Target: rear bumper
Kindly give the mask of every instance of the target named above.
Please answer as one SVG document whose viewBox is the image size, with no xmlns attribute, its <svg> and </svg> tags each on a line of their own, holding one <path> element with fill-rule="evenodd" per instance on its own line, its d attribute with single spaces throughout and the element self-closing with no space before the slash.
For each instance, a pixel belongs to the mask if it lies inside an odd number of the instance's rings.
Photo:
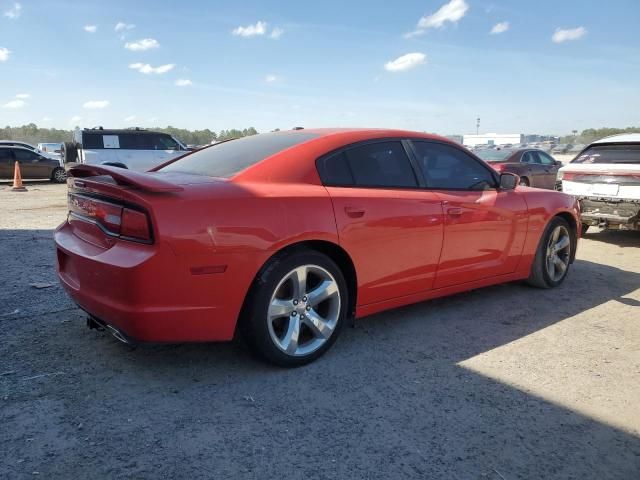
<svg viewBox="0 0 640 480">
<path fill-rule="evenodd" d="M 56 231 L 54 235 L 57 251 L 58 276 L 65 290 L 81 308 L 107 325 L 113 326 L 133 342 L 185 342 L 226 341 L 233 337 L 238 316 L 247 290 L 253 278 L 245 259 L 230 255 L 200 255 L 196 258 L 176 256 L 169 243 L 159 242 L 154 245 L 138 244 L 120 240 L 108 249 L 97 247 L 77 237 L 66 221 Z M 225 272 L 210 274 L 193 274 L 193 268 L 212 264 L 226 265 Z"/>
<path fill-rule="evenodd" d="M 626 199 L 611 199 L 591 197 L 578 197 L 581 208 L 581 217 L 582 223 L 607 228 L 613 227 L 628 230 L 640 230 L 640 200 Z"/>
</svg>

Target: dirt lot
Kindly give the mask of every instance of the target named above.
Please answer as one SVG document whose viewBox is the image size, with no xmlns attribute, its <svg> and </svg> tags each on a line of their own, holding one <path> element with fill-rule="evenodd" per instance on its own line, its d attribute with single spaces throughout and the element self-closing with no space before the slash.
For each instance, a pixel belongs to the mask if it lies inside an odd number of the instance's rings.
<svg viewBox="0 0 640 480">
<path fill-rule="evenodd" d="M 141 347 L 132 351 L 107 335 L 86 329 L 84 315 L 68 301 L 55 277 L 52 230 L 65 217 L 65 185 L 28 184 L 29 193 L 11 193 L 6 183 L 0 186 L 0 255 L 2 266 L 0 297 L 0 478 L 246 478 L 366 478 L 531 479 L 548 478 L 639 479 L 640 471 L 640 234 L 591 231 L 579 246 L 578 258 L 566 282 L 560 289 L 543 291 L 516 284 L 497 286 L 392 311 L 359 321 L 353 329 L 346 329 L 334 348 L 315 364 L 296 370 L 276 369 L 257 362 L 238 344 L 217 344 Z M 48 288 L 34 288 L 34 283 L 51 284 Z"/>
</svg>

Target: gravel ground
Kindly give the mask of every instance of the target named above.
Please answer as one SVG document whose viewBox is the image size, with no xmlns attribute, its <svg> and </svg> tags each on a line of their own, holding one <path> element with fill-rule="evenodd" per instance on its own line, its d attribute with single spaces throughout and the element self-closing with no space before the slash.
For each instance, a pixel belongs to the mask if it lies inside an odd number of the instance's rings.
<svg viewBox="0 0 640 480">
<path fill-rule="evenodd" d="M 84 315 L 68 301 L 55 278 L 52 229 L 65 218 L 65 186 L 30 183 L 28 193 L 11 193 L 7 184 L 0 184 L 0 255 L 3 267 L 0 296 L 0 478 L 249 478 L 362 478 L 533 479 L 546 478 L 639 479 L 640 471 L 640 234 L 591 231 L 579 247 L 578 258 L 562 288 L 543 291 L 516 284 L 497 286 L 395 310 L 360 320 L 353 329 L 347 328 L 332 350 L 316 363 L 297 370 L 276 369 L 254 360 L 240 344 L 209 344 L 141 347 L 133 351 L 105 334 L 86 329 Z"/>
</svg>

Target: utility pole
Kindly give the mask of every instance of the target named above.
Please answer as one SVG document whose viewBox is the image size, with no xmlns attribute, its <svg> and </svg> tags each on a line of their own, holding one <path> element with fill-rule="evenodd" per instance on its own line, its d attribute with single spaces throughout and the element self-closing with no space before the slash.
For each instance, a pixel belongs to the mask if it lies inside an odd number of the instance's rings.
<svg viewBox="0 0 640 480">
<path fill-rule="evenodd" d="M 480 118 L 478 115 L 476 125 L 476 135 L 480 134 L 479 133 L 480 122 Z"/>
</svg>

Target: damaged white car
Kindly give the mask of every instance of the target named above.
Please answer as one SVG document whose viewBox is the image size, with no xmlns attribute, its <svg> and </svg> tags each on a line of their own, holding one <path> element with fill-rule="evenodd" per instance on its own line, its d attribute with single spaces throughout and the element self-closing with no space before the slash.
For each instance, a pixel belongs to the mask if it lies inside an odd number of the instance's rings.
<svg viewBox="0 0 640 480">
<path fill-rule="evenodd" d="M 607 229 L 640 230 L 640 133 L 632 133 L 611 136 L 595 141 L 577 155 L 575 159 L 559 170 L 558 179 L 562 181 L 562 191 L 575 197 L 580 201 L 583 235 L 591 225 Z"/>
</svg>

